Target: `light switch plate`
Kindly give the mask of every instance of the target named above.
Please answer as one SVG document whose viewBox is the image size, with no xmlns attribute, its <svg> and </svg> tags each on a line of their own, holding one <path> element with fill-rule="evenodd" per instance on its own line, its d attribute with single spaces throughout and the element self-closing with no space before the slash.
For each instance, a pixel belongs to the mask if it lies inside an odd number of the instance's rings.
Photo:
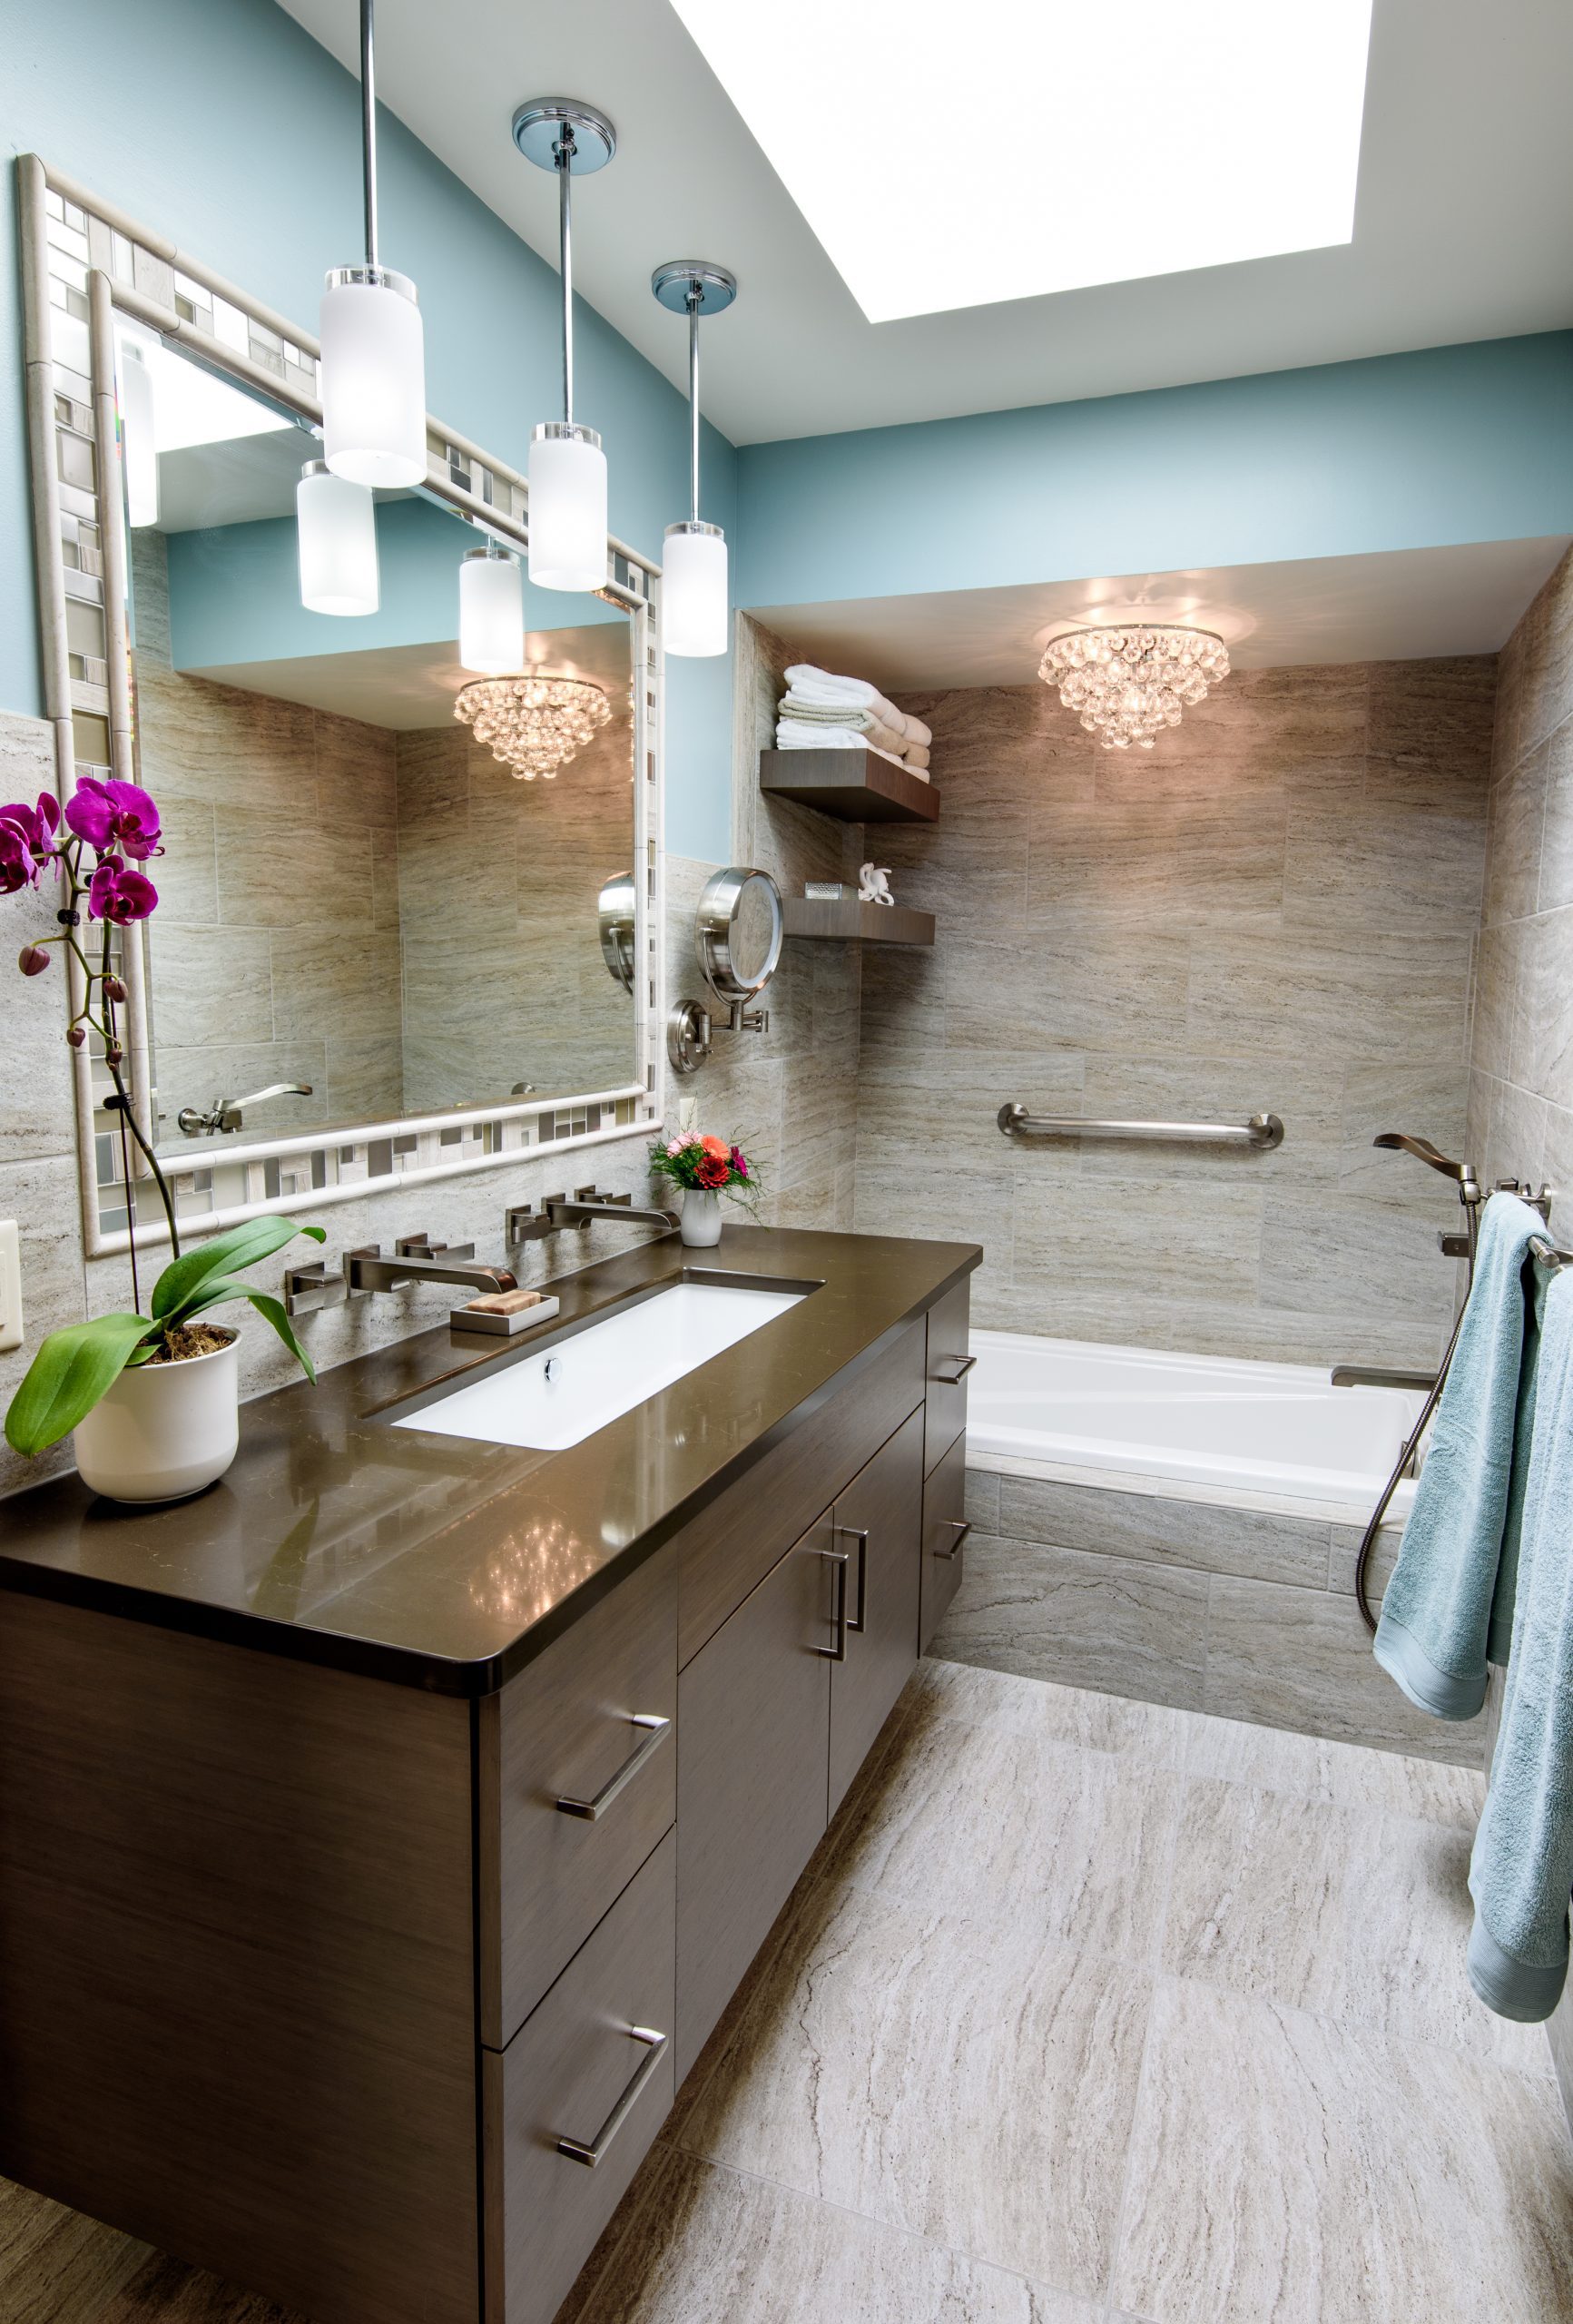
<svg viewBox="0 0 1573 2324">
<path fill-rule="evenodd" d="M 0 1353 L 14 1350 L 23 1344 L 24 1331 L 18 1225 L 15 1221 L 0 1222 Z"/>
</svg>

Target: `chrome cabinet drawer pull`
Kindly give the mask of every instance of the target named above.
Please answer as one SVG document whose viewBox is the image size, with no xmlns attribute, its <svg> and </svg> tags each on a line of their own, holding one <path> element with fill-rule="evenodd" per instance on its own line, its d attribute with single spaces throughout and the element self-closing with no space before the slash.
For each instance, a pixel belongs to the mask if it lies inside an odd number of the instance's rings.
<svg viewBox="0 0 1573 2324">
<path fill-rule="evenodd" d="M 963 1356 L 940 1358 L 940 1362 L 956 1364 L 956 1370 L 947 1377 L 936 1374 L 938 1384 L 957 1385 L 962 1382 L 978 1360 L 975 1354 Z"/>
<path fill-rule="evenodd" d="M 835 1630 L 835 1643 L 831 1646 L 814 1645 L 810 1651 L 823 1658 L 844 1663 L 846 1659 L 849 1624 L 848 1554 L 843 1551 L 822 1550 L 815 1552 L 832 1564 L 836 1571 L 834 1610 L 831 1618 Z"/>
<path fill-rule="evenodd" d="M 870 1538 L 870 1531 L 838 1524 L 834 1530 L 839 1534 L 857 1542 L 857 1612 L 848 1620 L 847 1628 L 852 1631 L 861 1633 L 865 1628 L 866 1612 L 868 1546 Z"/>
<path fill-rule="evenodd" d="M 636 1715 L 628 1719 L 631 1726 L 649 1732 L 591 1800 L 560 1795 L 555 1803 L 559 1811 L 575 1817 L 592 1822 L 598 1820 L 653 1756 L 671 1728 L 669 1718 L 649 1715 Z"/>
<path fill-rule="evenodd" d="M 593 2140 L 586 2143 L 564 2136 L 557 2141 L 557 2152 L 564 2156 L 594 2170 L 604 2160 L 659 2066 L 669 2042 L 668 2034 L 652 2028 L 634 2026 L 628 2028 L 632 2039 L 647 2046 L 647 2053 Z"/>
<path fill-rule="evenodd" d="M 956 1538 L 949 1549 L 936 1549 L 932 1553 L 936 1558 L 949 1561 L 959 1555 L 972 1529 L 971 1521 L 945 1521 L 955 1533 Z"/>
</svg>

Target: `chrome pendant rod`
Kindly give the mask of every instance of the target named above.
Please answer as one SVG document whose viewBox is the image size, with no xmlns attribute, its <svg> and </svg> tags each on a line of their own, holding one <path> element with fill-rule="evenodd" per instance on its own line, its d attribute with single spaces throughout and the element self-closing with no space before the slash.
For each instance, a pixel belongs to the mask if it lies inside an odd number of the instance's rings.
<svg viewBox="0 0 1573 2324">
<path fill-rule="evenodd" d="M 690 284 L 687 297 L 689 348 L 690 448 L 691 456 L 691 521 L 696 524 L 700 521 L 699 476 L 700 472 L 699 323 L 704 295 L 702 284 L 696 280 Z"/>
<path fill-rule="evenodd" d="M 360 0 L 360 44 L 366 260 L 369 271 L 379 265 L 374 18 L 375 0 Z"/>
<path fill-rule="evenodd" d="M 1271 1113 L 1256 1114 L 1244 1125 L 1107 1119 L 1033 1116 L 1019 1102 L 1004 1105 L 998 1115 L 998 1128 L 1008 1137 L 1085 1137 L 1149 1142 L 1215 1143 L 1270 1150 L 1282 1144 L 1285 1130 L 1280 1118 Z"/>
<path fill-rule="evenodd" d="M 571 211 L 572 163 L 575 150 L 573 127 L 565 122 L 553 149 L 559 181 L 560 259 L 563 306 L 562 354 L 564 419 L 565 424 L 573 423 L 574 378 L 572 320 L 572 231 Z"/>
</svg>

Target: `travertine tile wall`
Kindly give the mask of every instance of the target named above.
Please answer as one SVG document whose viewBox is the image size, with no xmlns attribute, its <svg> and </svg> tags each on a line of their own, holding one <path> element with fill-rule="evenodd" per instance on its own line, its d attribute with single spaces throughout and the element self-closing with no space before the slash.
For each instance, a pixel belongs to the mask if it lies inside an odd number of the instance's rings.
<svg viewBox="0 0 1573 2324">
<path fill-rule="evenodd" d="M 1573 559 L 1570 553 L 1529 607 L 1500 655 L 1489 795 L 1488 870 L 1475 996 L 1469 1118 L 1470 1154 L 1486 1181 L 1512 1175 L 1573 1189 Z"/>
<path fill-rule="evenodd" d="M 1494 692 L 1494 660 L 1241 671 L 1148 753 L 1102 752 L 1044 685 L 902 696 L 931 724 L 943 816 L 932 832 L 893 826 L 877 835 L 897 899 L 935 911 L 940 931 L 933 951 L 869 952 L 863 962 L 856 1223 L 909 1234 L 969 1230 L 987 1246 L 973 1311 L 982 1323 L 1051 1334 L 1321 1364 L 1345 1358 L 1414 1364 L 1434 1357 L 1453 1310 L 1454 1275 L 1435 1247 L 1457 1209 L 1441 1181 L 1370 1144 L 1382 1128 L 1411 1128 L 1456 1151 L 1465 1131 L 1470 960 L 1480 912 Z M 1278 1112 L 1288 1133 L 1277 1153 L 1152 1147 L 1007 1144 L 994 1118 L 1007 1098 L 1043 1112 L 1244 1121 L 1259 1109 Z"/>
<path fill-rule="evenodd" d="M 384 1118 L 399 1110 L 400 1014 L 393 734 L 387 730 L 176 672 L 170 663 L 166 538 L 154 529 L 132 530 L 139 759 L 143 780 L 162 805 L 169 832 L 154 871 L 161 903 L 150 936 L 162 1135 L 173 1141 L 178 1110 L 276 1082 L 309 1083 L 312 1097 L 275 1101 L 268 1124 L 280 1132 L 326 1122 Z"/>
<path fill-rule="evenodd" d="M 772 1020 L 766 1035 L 717 1033 L 713 1059 L 689 1081 L 672 1085 L 674 1102 L 691 1096 L 699 1108 L 700 1126 L 735 1138 L 761 1167 L 761 1218 L 767 1224 L 851 1230 L 853 1224 L 860 974 L 859 947 L 792 941 L 784 950 L 782 967 L 763 998 Z M 758 753 L 772 741 L 784 669 L 798 651 L 746 616 L 738 616 L 734 668 L 733 862 L 771 871 L 785 893 L 801 893 L 807 879 L 856 879 L 863 831 L 758 793 Z M 666 860 L 669 983 L 673 996 L 703 998 L 693 943 L 693 912 L 704 883 L 717 866 L 670 855 Z"/>
<path fill-rule="evenodd" d="M 601 885 L 633 863 L 632 713 L 624 693 L 611 720 L 555 779 L 516 781 L 490 751 L 458 724 L 397 735 L 398 902 L 403 978 L 403 1112 L 427 1112 L 507 1093 L 523 1081 L 541 1094 L 578 1094 L 624 1086 L 634 1077 L 633 1000 L 609 975 L 599 945 L 597 909 Z"/>
<path fill-rule="evenodd" d="M 1535 599 L 1500 655 L 1489 813 L 1488 875 L 1476 984 L 1469 1110 L 1470 1148 L 1484 1180 L 1513 1176 L 1550 1184 L 1556 1196 L 1551 1217 L 1566 1241 L 1573 1196 L 1573 556 L 1571 552 Z M 1573 2122 L 1573 1993 L 1570 1988 L 1548 2025 L 1552 2051 L 1569 2118 Z"/>
</svg>

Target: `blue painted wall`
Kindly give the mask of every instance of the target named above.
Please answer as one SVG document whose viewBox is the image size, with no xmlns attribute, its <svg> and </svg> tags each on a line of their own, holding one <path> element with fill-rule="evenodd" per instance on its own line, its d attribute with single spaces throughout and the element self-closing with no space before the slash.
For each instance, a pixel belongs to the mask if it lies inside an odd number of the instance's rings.
<svg viewBox="0 0 1573 2324">
<path fill-rule="evenodd" d="M 0 148 L 37 153 L 308 328 L 314 324 L 325 269 L 357 258 L 361 241 L 358 83 L 270 0 L 0 0 Z M 439 415 L 522 470 L 533 423 L 558 410 L 558 277 L 396 121 L 383 113 L 379 151 L 384 255 L 417 281 L 427 325 L 428 402 Z M 686 413 L 683 397 L 583 301 L 576 311 L 577 412 L 603 433 L 610 464 L 612 528 L 644 554 L 659 557 L 664 525 L 687 510 Z M 0 706 L 34 714 L 42 708 L 27 492 L 14 171 L 5 168 L 0 192 Z M 669 843 L 681 852 L 724 860 L 730 844 L 730 692 L 723 665 L 676 679 L 669 704 Z M 735 537 L 735 453 L 723 438 L 707 429 L 704 514 Z"/>
<path fill-rule="evenodd" d="M 1573 331 L 1481 343 L 1159 391 L 743 448 L 739 456 L 738 603 L 762 606 L 1354 554 L 1573 532 Z"/>
</svg>

